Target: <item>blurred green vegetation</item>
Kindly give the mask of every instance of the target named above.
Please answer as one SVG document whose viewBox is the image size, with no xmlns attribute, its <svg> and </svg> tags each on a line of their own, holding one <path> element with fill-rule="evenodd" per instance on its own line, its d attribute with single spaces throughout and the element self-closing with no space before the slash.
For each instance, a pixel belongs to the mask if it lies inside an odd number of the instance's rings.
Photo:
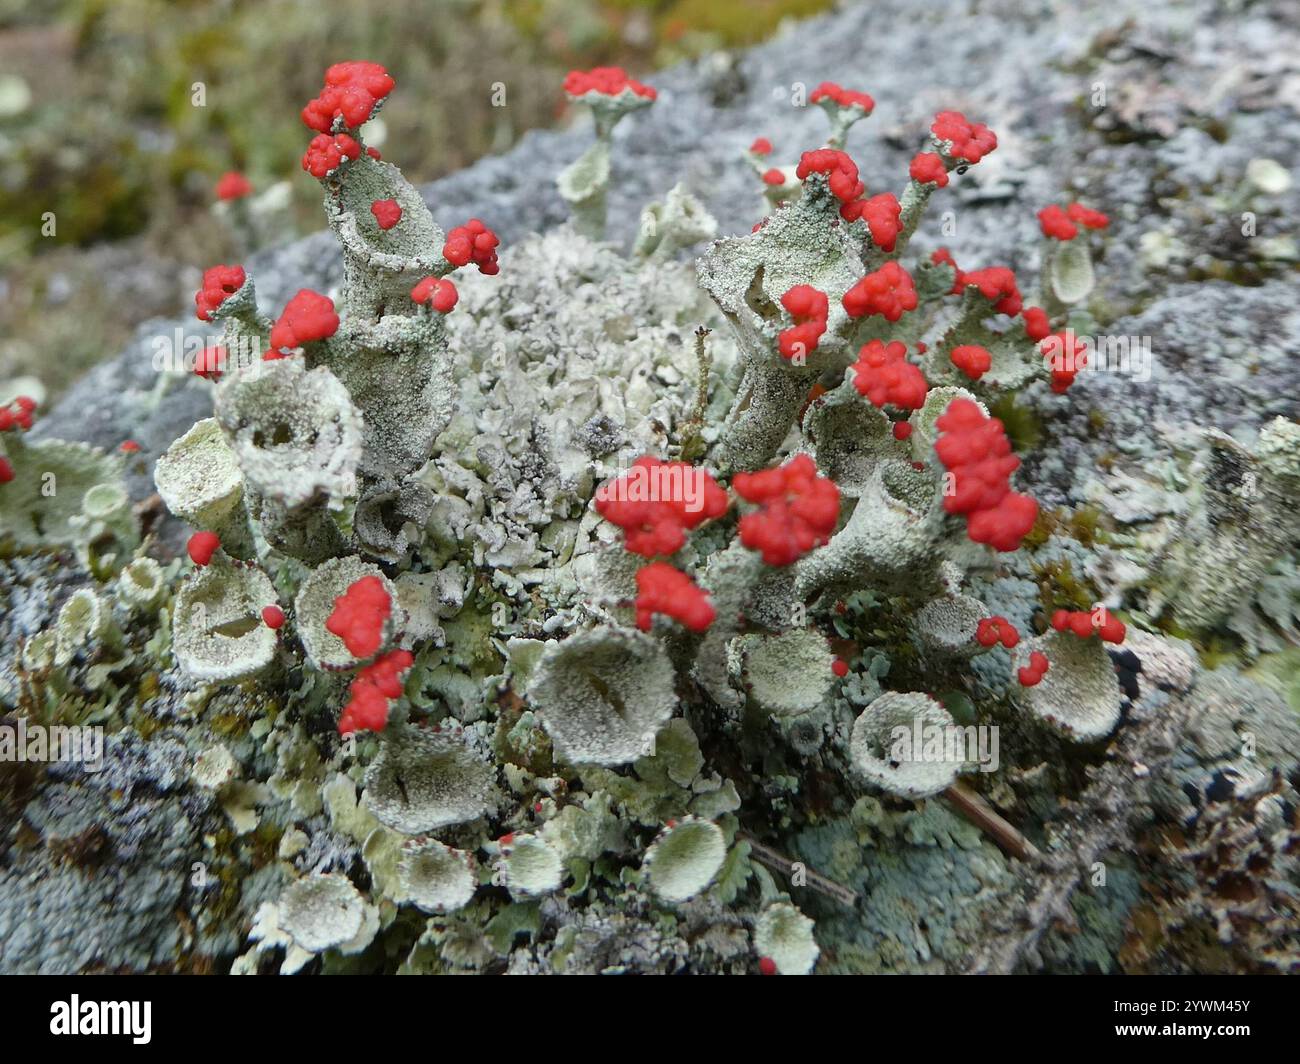
<svg viewBox="0 0 1300 1064">
<path fill-rule="evenodd" d="M 175 0 L 0 0 L 0 337 L 0 379 L 35 371 L 53 392 L 117 348 L 139 320 L 178 309 L 199 267 L 238 253 L 226 226 L 212 215 L 213 186 L 223 171 L 241 169 L 259 190 L 288 178 L 293 192 L 285 238 L 320 227 L 318 188 L 300 174 L 298 161 L 309 136 L 297 112 L 319 89 L 323 68 L 341 59 L 366 58 L 385 63 L 400 86 L 383 112 L 386 152 L 417 182 L 427 181 L 508 147 L 527 129 L 552 125 L 565 115 L 560 81 L 570 67 L 618 63 L 639 74 L 720 48 L 748 46 L 772 34 L 784 19 L 808 16 L 832 6 L 832 0 Z M 506 85 L 506 107 L 492 107 L 492 86 Z M 47 211 L 57 220 L 54 235 L 41 234 Z M 195 106 L 198 84 L 206 99 Z"/>
</svg>

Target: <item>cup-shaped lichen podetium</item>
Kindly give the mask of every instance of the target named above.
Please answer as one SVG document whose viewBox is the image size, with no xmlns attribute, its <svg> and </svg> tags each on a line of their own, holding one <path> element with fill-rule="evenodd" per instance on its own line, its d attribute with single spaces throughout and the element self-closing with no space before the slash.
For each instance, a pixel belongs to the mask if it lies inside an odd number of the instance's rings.
<svg viewBox="0 0 1300 1064">
<path fill-rule="evenodd" d="M 541 657 L 529 690 L 558 756 L 573 764 L 619 765 L 650 753 L 655 734 L 671 715 L 677 703 L 672 663 L 659 641 L 638 631 L 611 628 L 597 628 L 576 634 L 547 648 Z"/>
<path fill-rule="evenodd" d="M 173 649 L 178 663 L 192 679 L 213 684 L 239 681 L 257 674 L 273 660 L 278 636 L 261 618 L 261 609 L 277 600 L 276 592 L 269 578 L 258 567 L 233 563 L 218 555 L 207 566 L 193 570 L 176 593 L 173 617 Z"/>
<path fill-rule="evenodd" d="M 256 516 L 266 539 L 280 551 L 309 562 L 317 562 L 343 549 L 343 540 L 329 510 L 339 510 L 357 491 L 356 469 L 361 455 L 362 419 L 346 389 L 328 369 L 306 370 L 297 358 L 261 363 L 255 371 L 230 375 L 217 390 L 216 412 L 243 475 L 249 512 Z"/>
<path fill-rule="evenodd" d="M 418 517 L 423 494 L 409 479 L 429 458 L 436 438 L 451 419 L 454 390 L 442 315 L 413 302 L 410 292 L 421 277 L 446 275 L 452 269 L 441 254 L 444 236 L 417 192 L 393 166 L 362 155 L 325 184 L 327 218 L 344 251 L 345 270 L 340 329 L 332 338 L 306 347 L 308 367 L 325 366 L 341 381 L 364 417 L 363 450 L 358 470 L 361 475 L 361 507 L 369 506 L 372 496 L 383 495 L 395 522 Z M 388 229 L 381 229 L 370 207 L 377 200 L 394 200 L 402 211 L 399 220 Z M 376 541 L 374 554 L 391 555 L 392 544 Z"/>
</svg>

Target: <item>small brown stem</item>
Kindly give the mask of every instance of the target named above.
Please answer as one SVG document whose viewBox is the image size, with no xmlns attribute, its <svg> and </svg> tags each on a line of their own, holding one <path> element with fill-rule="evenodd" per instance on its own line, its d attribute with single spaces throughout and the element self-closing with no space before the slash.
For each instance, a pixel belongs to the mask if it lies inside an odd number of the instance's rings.
<svg viewBox="0 0 1300 1064">
<path fill-rule="evenodd" d="M 803 885 L 827 896 L 850 908 L 857 904 L 859 897 L 855 891 L 820 874 L 768 847 L 747 832 L 739 831 L 737 837 L 750 844 L 752 857 L 770 870 L 792 881 L 797 871 L 801 871 Z"/>
<path fill-rule="evenodd" d="M 954 810 L 991 837 L 1004 853 L 1021 861 L 1040 861 L 1042 856 L 1035 846 L 1017 829 L 997 813 L 982 796 L 959 783 L 954 783 L 942 793 Z"/>
</svg>

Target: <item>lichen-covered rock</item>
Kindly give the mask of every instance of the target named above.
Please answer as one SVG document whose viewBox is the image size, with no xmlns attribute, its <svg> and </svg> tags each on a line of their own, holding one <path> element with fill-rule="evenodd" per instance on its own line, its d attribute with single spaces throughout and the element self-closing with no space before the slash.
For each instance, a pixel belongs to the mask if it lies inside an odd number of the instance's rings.
<svg viewBox="0 0 1300 1064">
<path fill-rule="evenodd" d="M 1217 910 L 1197 848 L 1211 844 L 1243 876 L 1283 849 L 1295 759 L 1284 648 L 1300 606 L 1284 510 L 1294 440 L 1268 417 L 1295 417 L 1293 288 L 1277 238 L 1240 239 L 1230 219 L 1247 202 L 1268 230 L 1294 214 L 1296 192 L 1265 165 L 1293 116 L 1268 56 L 1294 30 L 1269 10 L 1229 28 L 1210 8 L 1119 7 L 1023 21 L 947 6 L 936 55 L 957 80 L 939 98 L 914 54 L 913 8 L 886 0 L 804 25 L 832 77 L 873 89 L 888 136 L 867 144 L 853 109 L 827 103 L 830 149 L 849 153 L 873 196 L 856 199 L 842 161 L 801 167 L 797 151 L 827 139 L 817 109 L 771 107 L 771 86 L 806 78 L 806 58 L 785 41 L 655 78 L 673 101 L 629 118 L 608 138 L 624 89 L 595 100 L 597 146 L 565 176 L 579 227 L 638 237 L 637 258 L 565 228 L 550 178 L 590 145 L 590 129 L 541 135 L 420 195 L 340 117 L 316 152 L 332 233 L 265 253 L 213 313 L 232 350 L 220 385 L 157 366 L 149 330 L 32 431 L 143 448 L 121 462 L 157 571 L 133 560 L 137 530 L 115 475 L 95 479 L 65 510 L 73 557 L 43 542 L 0 556 L 0 697 L 6 705 L 112 729 L 103 786 L 60 766 L 42 781 L 5 761 L 0 804 L 23 844 L 0 843 L 0 966 L 26 970 L 202 968 L 297 971 L 809 971 L 1199 970 Z M 666 556 L 684 600 L 637 603 L 643 558 L 591 502 L 642 454 L 697 463 L 729 498 Z M 986 498 L 954 500 L 937 424 L 957 398 L 1006 423 L 983 457 L 1024 458 L 1014 484 L 1042 505 L 1020 551 L 996 550 L 966 534 L 1013 484 L 999 464 Z M 1161 337 L 1148 379 L 1095 358 L 1063 397 L 1024 322 L 958 281 L 999 263 L 1014 263 L 1057 329 Z M 958 763 L 928 764 L 923 802 L 859 749 L 900 697 L 937 724 L 1004 728 L 1003 767 L 947 787 Z M 224 546 L 205 570 L 178 561 L 177 524 L 151 504 L 151 460 L 207 414 L 215 395 L 219 420 L 204 431 L 212 468 L 173 453 L 158 474 Z M 1254 971 L 1293 947 L 1268 909 L 1292 866 L 1280 860 L 1253 905 L 1233 898 L 1226 965 Z M 1035 212 L 1077 182 L 1112 220 L 1104 260 L 1078 243 L 1041 244 Z M 367 575 L 388 599 L 373 657 L 329 653 L 334 602 Z M 806 513 L 800 491 L 743 491 L 732 474 L 802 457 L 838 485 L 836 512 Z M 924 310 L 855 315 L 847 294 L 900 253 Z M 927 134 L 931 98 L 997 127 L 997 151 L 959 168 L 951 137 Z M 1055 608 L 1090 609 L 1100 599 L 1129 623 L 1124 644 L 1036 633 Z M 223 637 L 271 648 L 277 665 L 231 682 L 193 677 Z M 188 591 L 230 569 L 247 574 L 238 608 L 205 638 Z M 356 934 L 313 937 L 297 902 L 328 876 Z M 1210 138 L 1201 84 L 1216 77 L 1254 102 Z M 1093 741 L 1063 744 L 1039 720 L 1069 721 L 1074 674 L 1084 677 Z M 1080 69 L 1126 89 L 1105 109 L 1074 108 Z M 931 386 L 923 402 L 886 380 L 892 342 Z M 1009 617 L 1022 642 L 981 654 L 970 621 Z M 902 178 L 917 147 L 932 149 L 950 181 L 942 189 Z M 501 232 L 500 271 L 447 279 L 454 258 L 495 269 L 496 239 L 466 224 L 476 214 Z M 743 149 L 760 130 L 779 145 L 763 189 Z M 1183 122 L 1140 99 L 1155 59 Z M 1259 656 L 1250 674 L 1198 667 L 1210 637 L 1215 655 Z M 1021 688 L 1015 668 L 1039 646 L 1053 659 L 1037 685 Z M 49 813 L 51 804 L 92 812 L 108 843 Z M 959 339 L 991 357 L 978 381 L 950 355 Z M 888 81 L 865 84 L 859 44 L 866 32 Z M 1252 502 L 1236 491 L 1251 470 L 1281 490 Z M 1171 825 L 1186 842 L 1177 870 L 1156 855 Z M 1114 874 L 1105 896 L 1080 878 L 1098 860 Z M 699 272 L 680 254 L 717 225 Z M 800 556 L 785 566 L 763 562 L 757 540 Z M 1187 463 L 1208 428 L 1214 459 Z M 1133 13 L 1123 41 L 1097 33 Z M 1226 64 L 1266 71 L 1244 86 Z M 878 283 L 849 299 L 871 310 Z"/>
</svg>

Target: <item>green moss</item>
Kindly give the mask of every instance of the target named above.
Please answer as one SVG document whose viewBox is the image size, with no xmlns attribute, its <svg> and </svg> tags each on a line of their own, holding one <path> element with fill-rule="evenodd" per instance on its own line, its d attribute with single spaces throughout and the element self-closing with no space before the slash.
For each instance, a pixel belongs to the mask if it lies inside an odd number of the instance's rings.
<svg viewBox="0 0 1300 1064">
<path fill-rule="evenodd" d="M 1059 609 L 1076 610 L 1090 610 L 1099 598 L 1098 588 L 1091 580 L 1075 575 L 1068 559 L 1055 562 L 1033 566 L 1033 571 L 1040 588 L 1040 601 L 1045 612 L 1050 614 Z"/>
<path fill-rule="evenodd" d="M 1016 452 L 1021 453 L 1037 449 L 1041 444 L 1043 433 L 1042 421 L 1032 409 L 1018 405 L 1013 395 L 1008 394 L 999 397 L 989 404 L 990 413 L 1002 421 L 1006 432 Z"/>
</svg>

